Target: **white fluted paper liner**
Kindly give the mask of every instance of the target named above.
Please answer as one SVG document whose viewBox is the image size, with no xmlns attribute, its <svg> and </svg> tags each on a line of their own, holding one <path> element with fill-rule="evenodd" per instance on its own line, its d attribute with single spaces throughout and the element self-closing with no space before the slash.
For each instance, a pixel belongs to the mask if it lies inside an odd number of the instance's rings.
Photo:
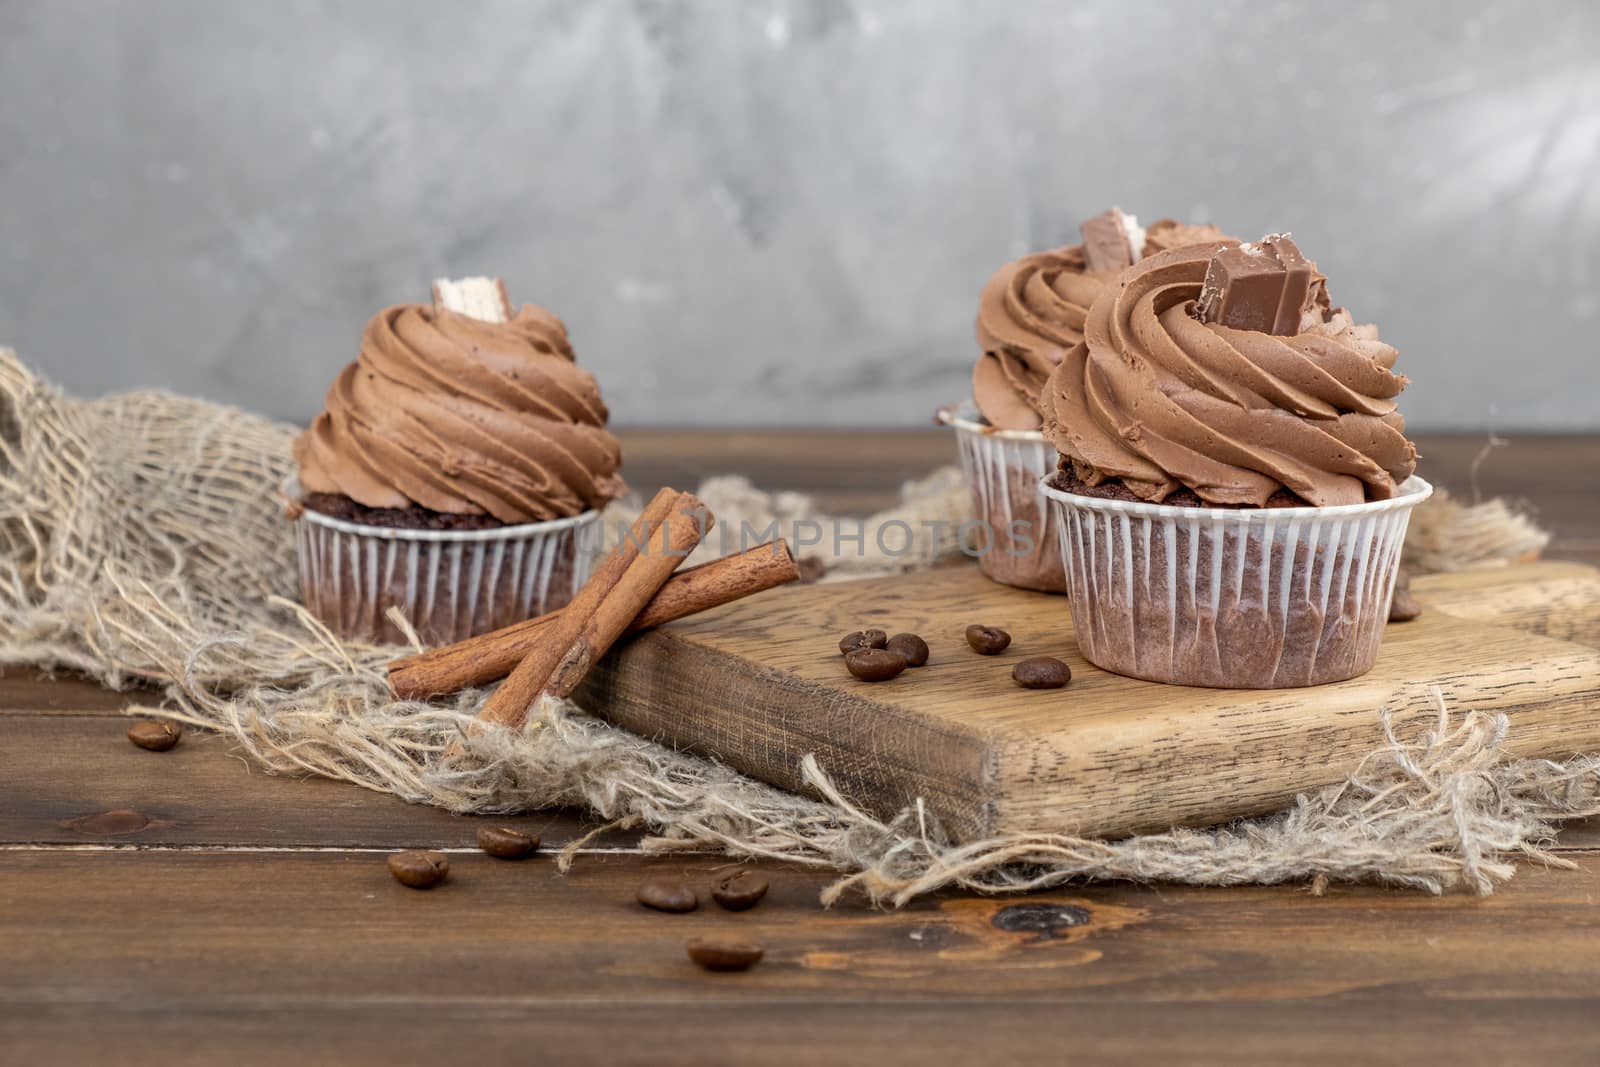
<svg viewBox="0 0 1600 1067">
<path fill-rule="evenodd" d="M 938 411 L 937 418 L 956 431 L 962 470 L 971 492 L 977 517 L 988 530 L 985 538 L 968 546 L 977 553 L 981 572 L 1000 584 L 1041 591 L 1064 592 L 1066 587 L 1057 546 L 1056 520 L 1039 487 L 1041 479 L 1056 470 L 1057 452 L 1039 431 L 1000 430 L 983 422 L 975 405 L 970 400 Z"/>
<path fill-rule="evenodd" d="M 323 622 L 344 638 L 382 643 L 403 643 L 403 635 L 386 616 L 390 607 L 398 605 L 426 645 L 446 644 L 564 607 L 588 577 L 600 539 L 599 512 L 590 510 L 569 518 L 481 530 L 443 531 L 378 527 L 354 523 L 303 508 L 295 521 L 303 602 Z M 283 486 L 289 501 L 302 499 L 297 479 Z"/>
<path fill-rule="evenodd" d="M 1346 506 L 1260 509 L 1184 508 L 1080 496 L 1041 484 L 1059 523 L 1059 544 L 1079 647 L 1089 661 L 1114 673 L 1161 682 L 1223 688 L 1280 688 L 1323 684 L 1360 676 L 1374 665 L 1386 623 L 1410 512 L 1433 492 L 1429 483 L 1412 476 L 1393 499 Z"/>
</svg>

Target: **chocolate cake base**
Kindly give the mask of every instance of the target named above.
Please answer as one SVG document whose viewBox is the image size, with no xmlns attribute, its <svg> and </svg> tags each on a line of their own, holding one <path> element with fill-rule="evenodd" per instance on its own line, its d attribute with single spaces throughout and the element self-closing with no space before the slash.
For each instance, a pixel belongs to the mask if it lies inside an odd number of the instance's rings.
<svg viewBox="0 0 1600 1067">
<path fill-rule="evenodd" d="M 987 528 L 987 535 L 977 547 L 980 570 L 991 579 L 1004 585 L 1044 592 L 1064 593 L 1066 585 L 1058 539 L 1051 511 L 1039 495 L 1037 471 L 1026 467 L 1005 467 L 999 490 L 1006 498 L 1006 505 L 991 500 L 986 508 L 980 493 L 974 492 L 978 518 Z"/>
<path fill-rule="evenodd" d="M 404 508 L 375 508 L 366 506 L 343 494 L 323 493 L 307 493 L 302 500 L 304 506 L 332 518 L 363 525 L 392 529 L 446 530 L 461 531 L 499 528 L 507 525 L 487 514 L 458 514 L 437 512 L 415 505 Z"/>
<path fill-rule="evenodd" d="M 1038 434 L 993 434 L 976 428 L 976 424 L 963 416 L 954 419 L 963 475 L 973 498 L 975 525 L 964 525 L 959 536 L 964 553 L 976 555 L 981 572 L 1000 584 L 1046 592 L 1065 592 L 1065 581 L 1052 510 L 1045 505 L 1039 486 L 1040 480 L 1054 469 L 1058 453 Z"/>
<path fill-rule="evenodd" d="M 563 607 L 587 577 L 601 528 L 595 512 L 584 522 L 512 527 L 484 516 L 443 515 L 422 509 L 371 509 L 336 494 L 312 494 L 302 499 L 305 509 L 296 522 L 303 601 L 312 613 L 343 638 L 390 645 L 406 643 L 406 636 L 387 615 L 391 608 L 399 608 L 426 646 L 445 644 L 499 628 Z M 326 524 L 323 516 L 380 528 L 358 532 Z M 427 531 L 437 536 L 422 538 L 405 536 L 406 531 Z"/>
<path fill-rule="evenodd" d="M 1354 513 L 1318 508 L 1289 515 L 1286 503 L 1266 508 L 1218 509 L 1212 514 L 1159 507 L 1131 514 L 1117 505 L 1133 497 L 1125 485 L 1087 486 L 1064 471 L 1050 482 L 1068 560 L 1067 580 L 1077 642 L 1086 658 L 1107 671 L 1158 682 L 1224 688 L 1279 688 L 1323 684 L 1358 676 L 1374 665 L 1388 611 L 1411 503 L 1381 503 Z"/>
<path fill-rule="evenodd" d="M 1111 479 L 1093 486 L 1082 481 L 1069 461 L 1064 461 L 1049 483 L 1052 487 L 1068 493 L 1095 498 L 1158 504 L 1162 506 L 1220 508 L 1236 510 L 1254 507 L 1246 504 L 1218 504 L 1205 501 L 1191 489 L 1183 486 L 1158 501 L 1147 501 L 1133 493 L 1121 479 Z M 1260 507 L 1269 508 L 1312 507 L 1310 502 L 1286 489 L 1279 489 Z"/>
</svg>

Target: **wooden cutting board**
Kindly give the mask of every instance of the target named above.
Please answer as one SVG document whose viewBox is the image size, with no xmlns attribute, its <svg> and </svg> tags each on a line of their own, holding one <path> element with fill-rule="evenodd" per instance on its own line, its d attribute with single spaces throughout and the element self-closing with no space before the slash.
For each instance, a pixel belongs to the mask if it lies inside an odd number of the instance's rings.
<svg viewBox="0 0 1600 1067">
<path fill-rule="evenodd" d="M 1376 709 L 1384 705 L 1404 716 L 1432 716 L 1429 686 L 1439 686 L 1452 710 L 1504 711 L 1511 719 L 1510 752 L 1557 757 L 1600 749 L 1600 572 L 1577 564 L 1529 563 L 1503 569 L 1418 579 L 1414 591 L 1426 609 L 1417 621 L 1390 625 L 1378 663 L 1367 676 L 1334 685 L 1295 690 L 1231 691 L 1175 687 L 1123 678 L 1096 669 L 1078 654 L 1066 599 L 996 586 L 967 565 L 872 581 L 790 587 L 764 594 L 643 635 L 615 651 L 594 671 L 580 698 L 589 708 L 630 731 L 710 757 L 783 788 L 801 789 L 800 761 L 811 753 L 850 799 L 878 815 L 892 816 L 921 796 L 957 838 L 970 839 L 1008 831 L 1118 835 L 1278 810 L 1300 792 L 1340 780 L 1382 742 Z M 919 632 L 931 646 L 930 664 L 883 683 L 863 684 L 848 675 L 835 645 L 841 634 L 866 627 Z M 1018 660 L 1045 653 L 1069 662 L 1075 678 L 1065 690 L 1030 691 L 1014 686 L 1009 673 Z M 978 657 L 964 644 L 964 629 L 973 621 L 1002 626 L 1015 636 L 1010 649 L 998 657 Z"/>
</svg>

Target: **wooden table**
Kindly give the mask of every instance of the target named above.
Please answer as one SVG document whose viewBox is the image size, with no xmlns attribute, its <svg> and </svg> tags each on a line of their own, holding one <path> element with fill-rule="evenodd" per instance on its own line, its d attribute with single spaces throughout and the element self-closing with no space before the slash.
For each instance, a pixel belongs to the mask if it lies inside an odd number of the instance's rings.
<svg viewBox="0 0 1600 1067">
<path fill-rule="evenodd" d="M 222 1063 L 293 1062 L 911 1063 L 1053 1061 L 1303 1062 L 1344 1058 L 1473 1062 L 1595 1062 L 1600 1055 L 1600 827 L 1570 826 L 1556 846 L 1577 871 L 1526 866 L 1492 898 L 1336 886 L 1320 899 L 1300 887 L 1213 890 L 1115 885 L 1079 888 L 1020 900 L 941 896 L 886 915 L 855 905 L 819 909 L 826 874 L 771 867 L 772 896 L 750 913 L 653 914 L 633 903 L 634 888 L 650 870 L 681 872 L 703 885 L 725 862 L 715 855 L 649 859 L 623 834 L 592 842 L 566 878 L 545 857 L 518 864 L 491 861 L 471 849 L 476 823 L 327 781 L 272 778 L 243 764 L 219 737 L 191 734 L 170 754 L 142 752 L 125 741 L 124 698 L 77 680 L 48 681 L 17 670 L 0 683 L 0 1063 Z M 811 489 L 829 509 L 865 511 L 888 503 L 900 482 L 954 456 L 943 434 L 731 434 L 651 432 L 625 435 L 631 481 L 642 490 L 734 468 L 765 486 Z M 1600 564 L 1600 438 L 1515 439 L 1477 465 L 1478 489 L 1525 498 L 1556 534 L 1549 555 Z M 767 944 L 768 960 L 744 975 L 705 975 L 683 957 L 687 937 L 746 930 Z M 400 888 L 385 871 L 384 851 L 417 845 L 453 849 L 451 882 L 428 894 Z M 1423 473 L 1466 495 L 1481 439 L 1425 438 Z M 517 820 L 556 847 L 584 831 L 582 815 L 554 812 Z"/>
</svg>

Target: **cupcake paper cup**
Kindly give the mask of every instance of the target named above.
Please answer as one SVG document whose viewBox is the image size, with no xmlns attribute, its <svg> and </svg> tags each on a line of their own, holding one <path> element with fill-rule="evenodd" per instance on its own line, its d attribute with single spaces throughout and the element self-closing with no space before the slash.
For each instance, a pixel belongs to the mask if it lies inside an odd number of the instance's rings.
<svg viewBox="0 0 1600 1067">
<path fill-rule="evenodd" d="M 969 401 L 938 410 L 937 419 L 957 432 L 962 470 L 973 497 L 977 518 L 988 531 L 983 539 L 963 538 L 969 549 L 977 552 L 980 571 L 999 584 L 1040 591 L 1065 592 L 1066 586 L 1057 545 L 1056 520 L 1040 490 L 1040 481 L 1056 469 L 1057 451 L 1038 431 L 1000 430 L 983 422 L 975 405 Z"/>
<path fill-rule="evenodd" d="M 1374 665 L 1386 623 L 1411 510 L 1433 492 L 1427 481 L 1411 476 L 1392 499 L 1345 506 L 1256 509 L 1175 507 L 1080 496 L 1040 483 L 1059 524 L 1059 551 L 1067 582 L 1075 631 L 1081 651 L 1095 665 L 1118 674 L 1166 683 L 1223 688 L 1281 688 L 1326 684 L 1362 675 Z"/>
<path fill-rule="evenodd" d="M 600 536 L 599 512 L 591 510 L 569 518 L 482 530 L 446 531 L 377 527 L 337 519 L 302 506 L 295 522 L 303 600 L 308 609 L 342 638 L 387 644 L 402 644 L 406 639 L 385 613 L 398 606 L 426 645 L 451 643 L 564 607 L 588 577 Z M 291 478 L 282 489 L 292 503 L 303 499 L 297 479 Z"/>
</svg>

